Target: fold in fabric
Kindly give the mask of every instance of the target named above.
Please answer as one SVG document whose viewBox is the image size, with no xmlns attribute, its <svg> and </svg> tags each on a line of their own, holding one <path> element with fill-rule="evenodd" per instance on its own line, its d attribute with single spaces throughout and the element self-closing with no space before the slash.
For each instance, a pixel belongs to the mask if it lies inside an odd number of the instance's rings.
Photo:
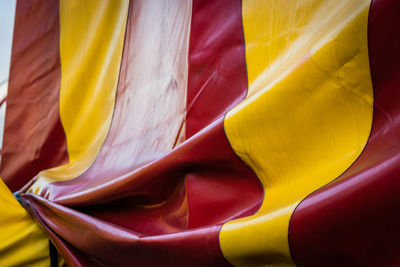
<svg viewBox="0 0 400 267">
<path fill-rule="evenodd" d="M 49 237 L 67 264 L 74 266 L 259 266 L 396 266 L 399 261 L 398 201 L 398 119 L 399 55 L 400 35 L 396 33 L 400 5 L 394 0 L 321 1 L 195 0 L 191 1 L 157 0 L 81 1 L 73 0 L 45 1 L 19 0 L 17 8 L 3 149 L 0 174 L 12 191 L 20 190 L 22 205 L 45 230 L 47 236 L 18 205 L 14 205 L 44 245 Z M 15 242 L 4 245 L 0 252 L 17 260 L 32 243 L 21 244 L 22 234 Z M 48 250 L 28 254 L 40 267 L 48 261 Z M 3 223 L 3 229 L 12 229 L 11 219 Z M 0 203 L 0 208 L 9 213 L 14 209 Z M 4 252 L 16 247 L 12 254 Z"/>
</svg>

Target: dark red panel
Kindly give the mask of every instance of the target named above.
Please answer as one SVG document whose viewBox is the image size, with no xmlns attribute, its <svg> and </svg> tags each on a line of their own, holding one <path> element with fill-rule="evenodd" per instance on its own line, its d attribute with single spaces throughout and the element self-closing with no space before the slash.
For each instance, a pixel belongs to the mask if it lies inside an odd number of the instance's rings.
<svg viewBox="0 0 400 267">
<path fill-rule="evenodd" d="M 186 125 L 186 137 L 189 138 L 219 118 L 245 98 L 247 91 L 247 80 L 244 36 L 242 22 L 242 5 L 241 1 L 222 0 L 218 1 L 208 0 L 194 0 L 189 49 L 189 66 Z M 221 169 L 217 167 L 196 167 L 186 172 L 186 184 L 189 209 L 189 227 L 195 227 L 224 222 L 233 217 L 237 218 L 252 214 L 256 211 L 263 198 L 261 185 L 255 175 L 234 153 L 226 139 L 222 125 L 217 139 L 203 144 L 216 152 L 209 152 L 210 159 L 219 154 L 217 151 L 227 151 L 220 163 L 214 165 L 224 165 L 223 160 L 236 167 Z"/>
<path fill-rule="evenodd" d="M 17 0 L 9 83 L 7 101 L 5 125 L 0 172 L 1 177 L 12 191 L 16 191 L 24 185 L 41 170 L 51 168 L 68 162 L 68 156 L 66 148 L 66 138 L 60 121 L 59 109 L 60 68 L 59 45 L 59 1 L 35 0 Z"/>
<path fill-rule="evenodd" d="M 242 22 L 241 5 L 241 1 L 237 0 L 232 1 L 228 0 L 222 0 L 216 1 L 208 0 L 204 1 L 200 0 L 193 0 L 193 10 L 191 36 L 189 46 L 189 76 L 188 85 L 187 104 L 186 137 L 190 137 L 224 114 L 230 109 L 235 106 L 244 99 L 247 92 L 247 78 L 245 56 L 245 46 Z"/>
<path fill-rule="evenodd" d="M 179 233 L 154 236 L 145 236 L 137 233 L 83 214 L 62 206 L 58 205 L 32 194 L 24 194 L 24 205 L 31 210 L 48 231 L 53 231 L 65 238 L 62 242 L 53 232 L 52 235 L 57 246 L 62 245 L 61 253 L 66 251 L 75 254 L 68 244 L 74 244 L 79 253 L 73 257 L 68 256 L 69 264 L 73 265 L 93 266 L 96 262 L 101 262 L 103 266 L 183 266 L 224 266 L 226 263 L 221 255 L 213 253 L 219 250 L 218 239 L 219 226 L 212 226 Z M 80 251 L 86 252 L 83 262 L 75 256 L 79 256 Z"/>
<path fill-rule="evenodd" d="M 292 255 L 297 263 L 301 266 L 400 266 L 400 164 L 400 30 L 400 2 L 396 0 L 376 0 L 371 3 L 368 26 L 368 40 L 371 72 L 374 91 L 374 110 L 372 132 L 366 147 L 357 161 L 337 180 L 306 198 L 297 208 L 291 220 L 289 236 Z"/>
</svg>

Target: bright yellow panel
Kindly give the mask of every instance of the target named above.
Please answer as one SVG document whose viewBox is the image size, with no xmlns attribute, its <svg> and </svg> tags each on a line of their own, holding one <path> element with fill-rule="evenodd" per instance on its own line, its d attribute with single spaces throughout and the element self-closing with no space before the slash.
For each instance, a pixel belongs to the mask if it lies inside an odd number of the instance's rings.
<svg viewBox="0 0 400 267">
<path fill-rule="evenodd" d="M 49 253 L 49 239 L 47 235 L 18 202 L 1 179 L 0 180 L 0 250 L 0 266 L 49 266 L 50 262 Z"/>
<path fill-rule="evenodd" d="M 111 122 L 118 80 L 129 1 L 125 0 L 112 1 L 104 0 L 61 0 L 60 5 L 60 47 L 61 69 L 60 110 L 61 119 L 67 138 L 68 153 L 71 161 L 77 160 L 84 155 L 89 153 L 91 158 L 97 154 L 107 134 Z"/>
<path fill-rule="evenodd" d="M 226 115 L 225 124 L 226 135 L 239 157 L 254 170 L 264 188 L 264 200 L 260 209 L 255 215 L 226 223 L 220 233 L 220 243 L 224 256 L 235 265 L 257 265 L 282 266 L 293 265 L 289 250 L 288 239 L 289 220 L 298 203 L 312 192 L 336 178 L 356 160 L 367 142 L 372 122 L 373 93 L 370 76 L 367 43 L 367 27 L 369 0 L 350 1 L 346 0 L 333 1 L 306 0 L 302 1 L 245 0 L 242 4 L 249 86 L 248 98 Z"/>
<path fill-rule="evenodd" d="M 93 162 L 98 154 L 110 128 L 114 107 L 122 54 L 129 3 L 129 0 L 118 0 L 114 1 L 102 0 L 60 0 L 60 49 L 61 71 L 60 106 L 60 116 L 65 132 L 70 163 L 41 173 L 30 191 L 37 193 L 48 183 L 59 180 L 68 180 L 76 177 L 83 173 Z"/>
</svg>

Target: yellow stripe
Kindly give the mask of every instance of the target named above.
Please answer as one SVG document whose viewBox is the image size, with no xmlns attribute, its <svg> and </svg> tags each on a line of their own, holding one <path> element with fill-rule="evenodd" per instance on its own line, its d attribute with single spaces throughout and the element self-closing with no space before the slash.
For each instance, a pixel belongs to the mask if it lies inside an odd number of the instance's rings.
<svg viewBox="0 0 400 267">
<path fill-rule="evenodd" d="M 220 243 L 224 256 L 235 265 L 264 265 L 281 266 L 292 265 L 288 242 L 288 230 L 290 217 L 298 203 L 313 191 L 333 180 L 346 170 L 357 158 L 367 142 L 372 122 L 373 93 L 370 77 L 367 44 L 367 27 L 369 0 L 346 1 L 329 1 L 309 0 L 301 1 L 245 0 L 243 4 L 243 17 L 249 85 L 249 92 L 246 100 L 230 112 L 224 121 L 227 136 L 235 151 L 255 172 L 263 185 L 265 194 L 262 206 L 255 215 L 226 223 L 220 232 Z"/>
<path fill-rule="evenodd" d="M 50 261 L 49 256 L 49 239 L 46 233 L 34 221 L 21 205 L 17 201 L 1 179 L 0 180 L 0 250 L 0 266 L 49 266 Z"/>
<path fill-rule="evenodd" d="M 112 1 L 104 0 L 60 0 L 60 49 L 61 71 L 60 106 L 60 117 L 66 136 L 70 164 L 42 172 L 30 191 L 38 193 L 46 184 L 58 180 L 67 180 L 77 177 L 87 169 L 94 161 L 106 137 L 111 124 L 114 106 L 124 40 L 129 0 Z"/>
</svg>

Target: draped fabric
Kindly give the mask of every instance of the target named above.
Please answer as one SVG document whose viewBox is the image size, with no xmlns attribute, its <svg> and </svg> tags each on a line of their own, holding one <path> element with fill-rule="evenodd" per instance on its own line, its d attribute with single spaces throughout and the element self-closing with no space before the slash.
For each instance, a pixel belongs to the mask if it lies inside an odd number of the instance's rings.
<svg viewBox="0 0 400 267">
<path fill-rule="evenodd" d="M 285 1 L 261 0 L 86 0 L 18 0 L 17 4 L 0 173 L 5 185 L 0 183 L 0 209 L 4 215 L 0 232 L 0 266 L 30 265 L 49 266 L 49 238 L 62 258 L 68 266 L 266 266 L 395 266 L 399 264 L 400 185 L 397 178 L 400 171 L 399 155 L 400 41 L 400 2 L 395 0 Z M 16 202 L 9 189 L 18 196 L 22 207 Z"/>
</svg>

